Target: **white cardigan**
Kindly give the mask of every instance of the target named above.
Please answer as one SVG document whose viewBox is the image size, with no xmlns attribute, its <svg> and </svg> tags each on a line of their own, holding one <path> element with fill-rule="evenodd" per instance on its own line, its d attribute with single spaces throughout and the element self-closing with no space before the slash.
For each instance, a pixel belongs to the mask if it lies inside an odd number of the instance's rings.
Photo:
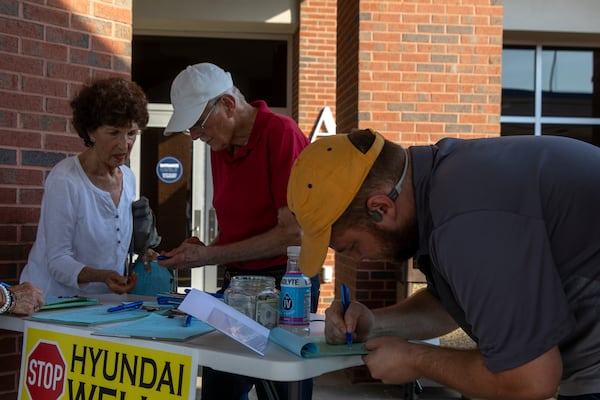
<svg viewBox="0 0 600 400">
<path fill-rule="evenodd" d="M 20 277 L 21 282 L 28 281 L 41 288 L 45 295 L 65 296 L 107 293 L 111 292 L 104 283 L 90 283 L 79 285 L 76 280 L 82 268 L 86 266 L 102 269 L 112 269 L 122 274 L 125 268 L 133 228 L 131 205 L 135 197 L 135 178 L 132 171 L 126 166 L 120 166 L 123 176 L 123 187 L 118 207 L 116 207 L 109 193 L 98 188 L 88 179 L 76 155 L 60 161 L 50 172 L 46 180 L 36 240 L 30 253 L 28 261 Z"/>
</svg>

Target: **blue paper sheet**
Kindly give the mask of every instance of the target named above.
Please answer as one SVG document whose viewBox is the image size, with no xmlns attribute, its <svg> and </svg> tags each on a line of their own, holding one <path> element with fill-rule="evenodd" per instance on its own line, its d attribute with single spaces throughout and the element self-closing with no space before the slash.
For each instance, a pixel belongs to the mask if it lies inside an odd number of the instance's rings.
<svg viewBox="0 0 600 400">
<path fill-rule="evenodd" d="M 281 346 L 300 357 L 307 358 L 356 355 L 363 355 L 369 353 L 364 348 L 364 343 L 353 343 L 350 347 L 346 343 L 337 345 L 327 344 L 324 337 L 320 336 L 311 336 L 305 337 L 299 336 L 280 327 L 276 327 L 270 331 L 269 340 Z"/>
<path fill-rule="evenodd" d="M 31 320 L 37 321 L 57 323 L 72 325 L 94 325 L 119 322 L 146 317 L 149 315 L 149 311 L 142 309 L 132 309 L 110 313 L 106 310 L 111 306 L 105 305 L 100 305 L 73 309 L 62 311 L 58 311 L 43 313 L 38 313 L 30 317 Z"/>
<path fill-rule="evenodd" d="M 208 324 L 196 319 L 192 319 L 189 327 L 184 326 L 184 317 L 169 317 L 157 314 L 150 314 L 148 317 L 138 320 L 122 323 L 94 331 L 92 334 L 98 335 L 124 337 L 161 340 L 178 341 L 184 341 L 196 336 L 210 332 L 215 329 Z"/>
</svg>

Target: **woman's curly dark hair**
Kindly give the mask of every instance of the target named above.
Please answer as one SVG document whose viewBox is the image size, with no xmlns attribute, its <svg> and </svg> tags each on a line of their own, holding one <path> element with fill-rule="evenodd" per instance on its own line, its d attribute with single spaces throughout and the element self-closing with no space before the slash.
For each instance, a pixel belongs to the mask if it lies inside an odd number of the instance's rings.
<svg viewBox="0 0 600 400">
<path fill-rule="evenodd" d="M 135 121 L 141 130 L 146 127 L 149 119 L 146 96 L 141 87 L 132 81 L 117 77 L 110 77 L 96 80 L 84 86 L 70 104 L 73 111 L 72 125 L 83 140 L 86 147 L 90 147 L 92 142 L 88 133 L 103 125 L 107 125 L 115 127 L 128 127 Z"/>
</svg>

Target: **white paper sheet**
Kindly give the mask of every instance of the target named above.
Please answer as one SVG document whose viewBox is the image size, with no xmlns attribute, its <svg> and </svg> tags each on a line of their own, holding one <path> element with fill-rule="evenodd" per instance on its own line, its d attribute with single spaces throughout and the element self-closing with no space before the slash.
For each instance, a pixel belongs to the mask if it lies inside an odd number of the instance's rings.
<svg viewBox="0 0 600 400">
<path fill-rule="evenodd" d="M 266 350 L 269 337 L 269 329 L 211 295 L 196 289 L 192 289 L 186 296 L 182 303 L 179 305 L 178 309 L 212 326 L 223 333 L 254 351 L 263 356 Z"/>
</svg>

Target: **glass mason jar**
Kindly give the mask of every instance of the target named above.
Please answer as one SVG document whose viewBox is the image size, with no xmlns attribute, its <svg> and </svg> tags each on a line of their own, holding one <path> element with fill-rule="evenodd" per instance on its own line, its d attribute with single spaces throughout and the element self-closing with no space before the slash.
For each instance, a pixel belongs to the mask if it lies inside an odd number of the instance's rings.
<svg viewBox="0 0 600 400">
<path fill-rule="evenodd" d="M 224 293 L 224 299 L 225 303 L 270 329 L 276 327 L 278 322 L 278 315 L 279 297 L 277 289 L 275 287 L 275 278 L 267 276 L 238 275 L 232 278 L 229 286 Z"/>
</svg>

